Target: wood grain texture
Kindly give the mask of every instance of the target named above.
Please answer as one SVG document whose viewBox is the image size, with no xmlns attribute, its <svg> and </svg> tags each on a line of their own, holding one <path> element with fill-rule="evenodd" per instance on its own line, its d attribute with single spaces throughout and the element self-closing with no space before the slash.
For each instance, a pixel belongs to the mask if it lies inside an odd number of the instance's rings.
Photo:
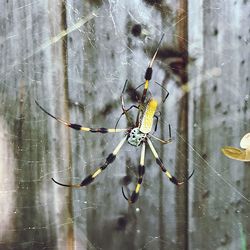
<svg viewBox="0 0 250 250">
<path fill-rule="evenodd" d="M 238 145 L 241 137 L 250 130 L 249 115 L 249 84 L 248 80 L 249 70 L 249 53 L 247 53 L 249 34 L 244 25 L 249 19 L 245 10 L 250 8 L 249 3 L 237 1 L 229 1 L 226 5 L 221 1 L 215 1 L 199 2 L 197 6 L 190 0 L 189 7 L 193 13 L 190 17 L 190 57 L 197 58 L 196 62 L 191 66 L 190 77 L 195 79 L 191 94 L 191 102 L 193 117 L 192 131 L 193 145 L 197 152 L 193 152 L 193 165 L 198 167 L 196 173 L 199 177 L 193 179 L 194 187 L 191 204 L 191 212 L 190 225 L 191 234 L 190 245 L 191 249 L 241 249 L 240 233 L 239 228 L 243 225 L 245 236 L 249 235 L 248 221 L 249 217 L 249 200 L 249 190 L 246 180 L 249 176 L 249 164 L 240 163 L 227 159 L 219 150 L 224 145 Z"/>
<path fill-rule="evenodd" d="M 227 145 L 239 147 L 240 138 L 250 130 L 249 95 L 249 5 L 249 1 L 172 1 L 150 1 L 146 0 L 126 1 L 25 1 L 4 1 L 0 11 L 1 56 L 0 61 L 0 141 L 0 209 L 5 218 L 0 231 L 0 249 L 7 249 L 162 249 L 241 249 L 245 235 L 247 248 L 250 248 L 249 231 L 250 194 L 248 185 L 250 178 L 249 163 L 234 162 L 221 154 L 220 148 Z M 132 90 L 143 82 L 145 71 L 163 32 L 165 36 L 154 66 L 153 77 L 149 88 L 152 95 L 158 99 L 161 114 L 156 136 L 168 139 L 168 123 L 172 125 L 173 143 L 164 146 L 152 140 L 167 169 L 181 180 L 195 168 L 195 173 L 186 186 L 176 187 L 164 175 L 155 162 L 150 150 L 146 150 L 145 173 L 138 202 L 130 206 L 121 194 L 121 186 L 132 180 L 128 187 L 132 190 L 136 182 L 140 154 L 140 150 L 129 145 L 124 146 L 114 162 L 89 186 L 78 189 L 70 189 L 57 186 L 51 181 L 51 177 L 64 183 L 79 183 L 107 158 L 124 134 L 102 134 L 81 132 L 69 129 L 48 116 L 35 104 L 35 99 L 50 113 L 71 122 L 93 127 L 114 127 L 121 112 L 120 94 L 127 78 L 129 82 L 126 98 L 127 107 L 137 100 Z M 171 92 L 165 104 L 160 103 L 164 93 L 154 81 L 161 83 Z M 126 120 L 122 119 L 118 126 L 122 128 L 127 126 Z"/>
</svg>

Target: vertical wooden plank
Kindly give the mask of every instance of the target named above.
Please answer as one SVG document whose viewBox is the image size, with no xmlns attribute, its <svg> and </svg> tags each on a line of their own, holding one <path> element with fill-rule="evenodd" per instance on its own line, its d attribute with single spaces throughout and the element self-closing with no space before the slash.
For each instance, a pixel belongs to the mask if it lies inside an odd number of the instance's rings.
<svg viewBox="0 0 250 250">
<path fill-rule="evenodd" d="M 114 3 L 103 3 L 97 4 L 99 9 L 95 18 L 82 29 L 70 36 L 69 51 L 69 61 L 74 64 L 70 68 L 70 90 L 71 120 L 78 120 L 82 113 L 82 124 L 89 124 L 95 127 L 114 125 L 120 113 L 119 104 L 119 95 L 127 78 L 135 87 L 142 83 L 145 70 L 152 54 L 145 55 L 142 49 L 144 42 L 146 51 L 155 46 L 162 32 L 154 33 L 154 27 L 150 24 L 151 39 L 155 41 L 148 44 L 140 38 L 133 37 L 130 32 L 133 25 L 138 22 L 144 27 L 154 19 L 154 25 L 159 23 L 169 10 L 167 3 L 161 8 L 138 2 L 141 8 L 135 9 L 134 3 L 129 2 L 125 5 L 118 5 Z M 122 179 L 125 174 L 125 162 L 129 163 L 129 172 L 133 179 L 133 183 L 129 188 L 133 189 L 136 179 L 139 151 L 132 147 L 127 146 L 117 158 L 116 162 L 109 167 L 103 173 L 93 184 L 80 190 L 74 190 L 74 211 L 81 215 L 76 220 L 76 235 L 78 244 L 84 243 L 79 236 L 86 232 L 86 244 L 92 243 L 94 246 L 109 249 L 122 249 L 126 247 L 137 248 L 149 245 L 149 247 L 170 246 L 176 244 L 170 239 L 175 233 L 172 227 L 175 222 L 174 216 L 168 211 L 173 209 L 174 196 L 172 192 L 176 189 L 164 177 L 164 188 L 171 186 L 167 198 L 158 196 L 158 179 L 162 174 L 154 164 L 151 153 L 147 152 L 148 157 L 146 175 L 140 199 L 137 204 L 126 209 L 127 204 L 121 195 L 119 182 L 123 184 Z M 91 172 L 100 163 L 104 161 L 106 156 L 115 147 L 118 136 L 85 134 L 81 136 L 74 136 L 73 144 L 80 156 L 74 156 L 73 181 L 79 181 Z M 82 8 L 78 1 L 67 4 L 71 10 L 70 21 L 80 16 L 85 16 L 92 11 L 95 5 L 86 2 Z M 160 82 L 164 77 L 156 62 L 154 76 Z M 160 198 L 165 202 L 161 206 L 162 212 L 159 218 L 158 209 Z M 107 99 L 107 87 L 114 96 L 111 100 Z M 167 224 L 171 236 L 163 234 Z M 171 30 L 165 38 L 172 43 Z M 151 91 L 160 94 L 155 90 L 152 82 Z M 113 237 L 108 242 L 107 239 L 112 232 Z M 61 173 L 60 178 L 66 178 L 65 173 Z M 124 28 L 128 29 L 128 33 L 123 34 Z M 129 49 L 126 54 L 126 39 Z M 80 167 L 83 161 L 83 167 L 78 168 L 78 162 Z M 105 112 L 109 106 L 110 112 Z M 169 222 L 168 217 L 174 218 Z M 127 125 L 123 121 L 120 125 Z M 160 228 L 159 221 L 163 224 Z M 81 12 L 72 11 L 76 9 Z"/>
<path fill-rule="evenodd" d="M 188 146 L 186 143 L 188 140 L 188 119 L 189 113 L 188 102 L 189 104 L 188 96 L 188 92 L 184 92 L 181 98 L 179 103 L 178 116 L 178 127 L 177 129 L 178 135 L 183 139 L 178 141 L 177 145 L 177 149 L 176 154 L 179 150 L 182 154 L 182 157 L 177 157 L 176 164 L 176 170 L 177 176 L 188 176 Z M 177 29 L 177 42 L 179 50 L 182 55 L 182 62 L 180 65 L 180 88 L 186 85 L 188 81 L 187 65 L 188 63 L 188 30 L 187 32 L 188 15 L 187 0 L 180 0 L 178 9 L 176 31 Z M 177 249 L 188 249 L 188 182 L 186 182 L 183 187 L 176 191 L 176 220 L 177 242 Z"/>
<path fill-rule="evenodd" d="M 58 87 L 57 82 L 64 82 L 64 68 L 61 41 L 54 47 L 54 41 L 49 39 L 62 31 L 61 20 L 62 6 L 54 2 L 41 1 L 35 2 L 23 1 L 21 2 L 6 2 L 1 11 L 1 16 L 4 21 L 1 26 L 2 36 L 1 45 L 4 52 L 1 61 L 1 98 L 3 102 L 1 106 L 1 115 L 8 126 L 8 139 L 12 144 L 7 155 L 14 153 L 13 160 L 17 164 L 9 166 L 13 177 L 9 184 L 15 182 L 15 195 L 10 203 L 15 203 L 15 207 L 9 211 L 12 215 L 13 221 L 9 230 L 1 240 L 1 247 L 6 248 L 11 247 L 21 249 L 50 247 L 58 245 L 61 250 L 67 241 L 67 232 L 71 231 L 69 222 L 62 228 L 63 223 L 59 218 L 71 218 L 70 210 L 66 209 L 66 213 L 62 215 L 62 209 L 67 203 L 71 206 L 70 195 L 65 200 L 66 189 L 61 195 L 56 192 L 50 180 L 51 173 L 58 167 L 68 166 L 70 162 L 69 150 L 65 151 L 68 146 L 67 142 L 64 143 L 65 148 L 58 148 L 55 143 L 60 142 L 59 137 L 63 141 L 67 141 L 67 134 L 61 133 L 58 127 L 49 122 L 50 126 L 43 122 L 48 120 L 35 104 L 35 97 L 45 107 L 52 112 L 56 102 L 48 103 L 48 95 L 52 99 L 54 93 L 64 100 L 64 96 Z M 63 164 L 58 155 L 64 155 Z M 53 19 L 51 14 L 47 10 L 53 10 Z M 5 201 L 1 199 L 1 203 Z"/>
<path fill-rule="evenodd" d="M 177 145 L 177 149 L 176 153 L 181 151 L 181 156 L 178 156 L 176 160 L 176 170 L 177 176 L 187 177 L 188 175 L 189 164 L 188 159 L 189 155 L 188 154 L 188 127 L 189 123 L 188 119 L 189 115 L 189 97 L 188 92 L 183 91 L 183 94 L 180 100 L 178 110 L 178 124 L 177 133 L 183 139 L 178 141 Z M 176 28 L 177 44 L 179 51 L 182 55 L 182 61 L 179 66 L 180 87 L 185 91 L 185 86 L 188 81 L 188 76 L 187 67 L 189 58 L 188 53 L 188 5 L 187 0 L 179 0 L 179 8 L 177 14 L 177 23 Z M 188 249 L 188 185 L 189 185 L 187 181 L 183 186 L 176 191 L 176 217 L 177 245 L 177 249 Z"/>
<path fill-rule="evenodd" d="M 63 85 L 65 100 L 69 102 L 69 89 L 67 63 L 68 65 L 68 40 L 67 36 L 66 36 L 62 38 L 62 64 L 64 65 L 63 74 L 64 72 L 63 78 L 64 82 Z M 67 249 L 69 250 L 74 249 L 74 241 L 75 243 L 74 234 L 74 230 L 73 223 L 69 223 L 67 227 L 67 240 L 66 238 L 67 245 Z M 61 9 L 61 24 L 62 30 L 67 30 L 68 27 L 67 22 L 67 7 L 66 2 L 62 2 Z M 73 204 L 72 193 L 70 189 L 69 189 L 67 193 L 66 200 L 68 201 L 67 208 L 68 215 L 71 219 L 72 218 L 74 217 L 73 210 Z M 69 132 L 67 135 L 67 142 L 66 147 L 67 145 L 66 151 L 68 155 L 68 165 L 72 167 L 72 163 L 71 138 Z M 66 120 L 70 120 L 69 110 L 67 106 L 68 105 L 65 105 L 66 115 Z M 72 179 L 72 171 L 68 171 L 69 177 L 69 179 Z"/>
<path fill-rule="evenodd" d="M 15 194 L 15 181 L 13 169 L 15 168 L 16 164 L 14 157 L 14 152 L 13 145 L 8 135 L 10 132 L 8 127 L 1 114 L 0 131 L 1 131 L 0 136 L 1 143 L 0 150 L 0 202 L 0 208 L 2 219 L 0 230 L 0 247 L 3 248 L 8 246 L 12 241 L 14 234 L 12 230 L 13 226 L 14 217 L 16 209 L 15 198 L 14 200 Z"/>
<path fill-rule="evenodd" d="M 193 164 L 196 169 L 194 181 L 194 188 L 192 197 L 191 232 L 190 248 L 236 249 L 243 247 L 240 235 L 240 225 L 247 238 L 248 232 L 246 224 L 249 224 L 249 191 L 246 187 L 249 180 L 249 172 L 246 164 L 228 159 L 219 151 L 223 145 L 239 145 L 240 136 L 249 130 L 249 108 L 249 103 L 246 97 L 249 93 L 248 72 L 244 60 L 250 56 L 246 52 L 248 31 L 244 25 L 249 22 L 245 9 L 249 9 L 249 3 L 242 1 L 230 1 L 226 4 L 222 1 L 201 1 L 194 7 L 197 1 L 190 1 L 190 9 L 194 12 L 190 19 L 190 39 L 192 43 L 190 55 L 197 59 L 190 71 L 195 83 L 192 93 L 193 128 L 192 132 L 194 144 L 192 150 Z"/>
<path fill-rule="evenodd" d="M 166 4 L 159 5 L 140 3 L 140 8 L 135 9 L 133 2 L 128 2 L 126 6 L 110 2 L 98 4 L 99 9 L 96 17 L 82 30 L 71 36 L 69 45 L 71 53 L 68 59 L 74 64 L 70 70 L 72 74 L 70 87 L 71 99 L 70 103 L 72 108 L 71 119 L 78 120 L 81 113 L 84 118 L 82 124 L 88 123 L 95 127 L 115 124 L 116 119 L 119 115 L 119 95 L 124 83 L 127 78 L 135 87 L 142 83 L 145 70 L 152 54 L 145 55 L 141 48 L 145 47 L 146 52 L 157 44 L 156 36 L 160 37 L 162 32 L 156 32 L 153 25 L 160 23 L 162 18 L 174 22 L 169 16 L 170 7 Z M 75 196 L 74 200 L 76 213 L 85 215 L 76 219 L 76 235 L 78 244 L 85 243 L 78 238 L 84 231 L 86 235 L 86 244 L 91 243 L 95 246 L 107 249 L 139 248 L 144 247 L 159 248 L 172 247 L 176 245 L 175 236 L 175 216 L 171 213 L 175 211 L 174 199 L 175 188 L 165 177 L 161 185 L 158 179 L 163 177 L 162 173 L 153 162 L 151 152 L 147 152 L 146 172 L 143 189 L 138 203 L 125 209 L 127 205 L 120 192 L 118 182 L 123 183 L 122 179 L 125 174 L 125 161 L 133 181 L 129 187 L 133 190 L 136 179 L 139 151 L 127 145 L 114 163 L 91 185 L 81 190 L 74 190 Z M 79 146 L 78 152 L 82 152 L 82 158 L 75 157 L 73 162 L 81 164 L 81 159 L 85 165 L 79 169 L 76 164 L 73 176 L 73 180 L 79 181 L 91 172 L 110 152 L 117 142 L 116 136 L 85 134 L 74 138 Z M 138 23 L 144 27 L 148 27 L 153 42 L 148 43 L 140 38 L 133 37 L 130 33 L 133 24 Z M 83 11 L 71 13 L 71 17 L 75 14 L 76 18 L 82 15 L 84 16 L 94 8 L 87 1 L 82 8 L 78 2 L 71 2 L 70 8 Z M 168 23 L 164 21 L 164 27 L 167 31 L 166 39 L 173 47 L 173 30 L 177 24 L 171 23 L 174 27 L 169 28 Z M 158 68 L 158 61 L 154 68 L 154 76 L 160 83 L 167 73 Z M 79 78 L 76 91 L 74 77 L 75 73 L 83 75 L 83 80 Z M 116 98 L 107 100 L 107 91 L 108 86 Z M 166 195 L 157 196 L 160 186 L 166 190 Z M 151 91 L 159 95 L 160 89 L 156 90 L 152 80 Z M 84 63 L 77 66 L 79 71 L 75 71 L 76 67 L 74 59 Z M 177 115 L 175 103 L 172 107 L 172 113 Z M 76 43 L 83 38 L 83 52 L 81 44 Z M 162 121 L 164 131 L 167 127 L 165 121 Z M 111 113 L 103 112 L 110 106 Z M 129 33 L 121 34 L 125 27 Z M 112 232 L 113 237 L 108 242 L 107 240 Z M 129 49 L 126 54 L 126 39 Z M 60 178 L 66 178 L 64 172 Z M 170 161 L 173 168 L 173 157 Z M 80 145 L 83 139 L 85 145 Z M 173 121 L 177 118 L 172 115 Z M 173 93 L 172 100 L 176 97 Z M 127 125 L 123 121 L 122 125 Z M 161 210 L 159 215 L 159 205 Z"/>
</svg>

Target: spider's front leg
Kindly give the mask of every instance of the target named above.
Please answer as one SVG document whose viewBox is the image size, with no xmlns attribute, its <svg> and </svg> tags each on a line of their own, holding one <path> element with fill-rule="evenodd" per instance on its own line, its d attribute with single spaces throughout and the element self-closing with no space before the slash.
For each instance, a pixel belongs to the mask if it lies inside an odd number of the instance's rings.
<svg viewBox="0 0 250 250">
<path fill-rule="evenodd" d="M 40 109 L 48 115 L 56 120 L 61 123 L 70 128 L 80 131 L 96 133 L 109 133 L 122 132 L 127 131 L 127 129 L 107 128 L 94 128 L 84 127 L 81 125 L 69 122 L 59 118 L 51 114 L 47 111 L 36 101 L 35 102 Z"/>
<path fill-rule="evenodd" d="M 148 137 L 147 142 L 156 160 L 156 162 L 160 167 L 163 172 L 164 172 L 171 182 L 178 186 L 184 184 L 185 182 L 186 181 L 181 181 L 181 182 L 177 180 L 177 178 L 171 175 L 169 171 L 164 167 L 163 163 L 155 149 L 150 139 Z M 189 180 L 192 176 L 194 173 L 194 169 L 191 174 L 188 176 L 186 180 Z"/>
<path fill-rule="evenodd" d="M 85 186 L 93 182 L 96 177 L 104 170 L 105 170 L 107 166 L 113 162 L 115 160 L 116 156 L 125 142 L 127 138 L 128 137 L 124 137 L 116 147 L 112 153 L 110 153 L 106 159 L 105 163 L 100 167 L 95 170 L 94 173 L 93 173 L 88 176 L 79 184 L 63 184 L 59 182 L 58 182 L 53 178 L 52 177 L 53 182 L 54 182 L 59 185 L 66 187 L 72 187 L 79 188 L 83 186 Z"/>
<path fill-rule="evenodd" d="M 124 99 L 124 94 L 127 87 L 128 80 L 126 80 L 120 97 L 121 101 L 122 111 L 123 111 L 119 118 L 118 119 L 116 123 L 115 128 L 116 128 L 122 116 L 125 115 L 128 123 L 130 126 L 134 127 L 135 125 L 132 118 L 129 114 L 128 112 L 132 109 L 134 108 L 139 109 L 139 107 L 135 105 L 131 105 L 128 109 L 126 109 Z"/>
<path fill-rule="evenodd" d="M 138 199 L 139 195 L 139 191 L 142 183 L 144 172 L 145 174 L 145 168 L 144 164 L 145 160 L 145 142 L 143 142 L 142 145 L 141 154 L 140 163 L 138 167 L 139 176 L 137 182 L 135 189 L 132 194 L 130 198 L 128 198 L 125 196 L 123 188 L 122 187 L 122 192 L 125 199 L 128 200 L 129 203 L 135 203 Z"/>
<path fill-rule="evenodd" d="M 149 84 L 150 79 L 151 81 L 153 71 L 152 67 L 160 47 L 160 45 L 162 41 L 165 34 L 163 34 L 159 42 L 155 52 L 149 64 L 147 69 L 146 70 L 144 78 L 145 78 L 144 88 L 143 93 L 141 99 L 141 103 L 143 104 L 146 98 L 146 95 L 148 90 Z"/>
</svg>

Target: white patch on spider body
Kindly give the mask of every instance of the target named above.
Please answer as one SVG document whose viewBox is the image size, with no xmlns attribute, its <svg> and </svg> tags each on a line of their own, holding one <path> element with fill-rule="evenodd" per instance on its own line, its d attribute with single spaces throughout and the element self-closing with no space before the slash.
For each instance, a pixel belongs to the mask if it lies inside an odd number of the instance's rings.
<svg viewBox="0 0 250 250">
<path fill-rule="evenodd" d="M 147 135 L 144 133 L 142 133 L 138 127 L 136 127 L 131 130 L 127 139 L 128 143 L 132 145 L 132 146 L 136 146 L 136 147 L 140 145 L 143 140 L 145 140 L 145 139 Z"/>
</svg>

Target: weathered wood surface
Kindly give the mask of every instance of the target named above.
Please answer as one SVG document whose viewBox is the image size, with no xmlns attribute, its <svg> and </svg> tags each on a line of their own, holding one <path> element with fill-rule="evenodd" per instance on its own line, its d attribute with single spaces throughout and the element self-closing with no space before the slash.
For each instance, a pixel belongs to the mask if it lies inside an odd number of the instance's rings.
<svg viewBox="0 0 250 250">
<path fill-rule="evenodd" d="M 0 141 L 0 212 L 3 218 L 0 229 L 0 249 L 7 249 L 182 249 L 243 249 L 245 237 L 249 249 L 250 227 L 250 193 L 248 185 L 250 178 L 250 164 L 230 160 L 221 154 L 220 148 L 225 145 L 238 146 L 241 136 L 250 131 L 249 96 L 249 64 L 250 60 L 249 45 L 249 1 L 167 1 L 154 1 L 162 3 L 157 5 L 145 4 L 152 1 L 35 1 L 3 1 L 0 13 L 1 56 L 0 65 Z M 134 88 L 143 82 L 144 73 L 162 32 L 166 34 L 154 67 L 153 80 L 150 87 L 151 92 L 160 99 L 163 94 L 153 81 L 161 83 L 168 88 L 170 95 L 166 103 L 160 106 L 161 118 L 157 135 L 168 138 L 168 123 L 171 123 L 174 142 L 163 147 L 155 142 L 156 147 L 168 169 L 179 177 L 195 169 L 195 174 L 186 187 L 177 188 L 164 177 L 152 157 L 151 151 L 147 150 L 146 171 L 139 200 L 135 205 L 129 206 L 122 196 L 121 187 L 124 183 L 124 176 L 129 175 L 135 184 L 140 150 L 127 145 L 123 147 L 116 161 L 92 184 L 85 188 L 73 190 L 57 186 L 51 181 L 51 176 L 62 182 L 79 182 L 102 162 L 123 136 L 81 133 L 68 129 L 43 113 L 35 104 L 35 99 L 50 112 L 66 120 L 94 127 L 114 127 L 121 112 L 120 95 L 126 78 Z M 135 24 L 141 24 L 146 33 L 136 38 L 130 31 Z M 127 126 L 126 121 L 121 119 L 120 127 Z M 128 105 L 132 102 L 127 95 Z"/>
<path fill-rule="evenodd" d="M 197 169 L 193 183 L 190 216 L 190 249 L 243 249 L 243 239 L 240 232 L 243 231 L 247 240 L 247 250 L 250 246 L 249 235 L 249 199 L 250 195 L 249 182 L 250 164 L 231 160 L 221 154 L 220 148 L 225 145 L 233 145 L 239 147 L 240 138 L 250 130 L 249 95 L 250 91 L 249 78 L 249 68 L 250 56 L 249 49 L 250 35 L 248 27 L 250 6 L 249 1 L 230 1 L 226 3 L 222 1 L 199 1 L 198 5 L 190 1 L 189 21 L 189 30 L 195 29 L 192 36 L 189 35 L 190 57 L 197 58 L 190 71 L 191 77 L 195 79 L 193 87 L 190 92 L 193 109 L 192 137 L 189 143 L 193 144 L 197 152 L 193 151 L 192 166 Z"/>
</svg>

